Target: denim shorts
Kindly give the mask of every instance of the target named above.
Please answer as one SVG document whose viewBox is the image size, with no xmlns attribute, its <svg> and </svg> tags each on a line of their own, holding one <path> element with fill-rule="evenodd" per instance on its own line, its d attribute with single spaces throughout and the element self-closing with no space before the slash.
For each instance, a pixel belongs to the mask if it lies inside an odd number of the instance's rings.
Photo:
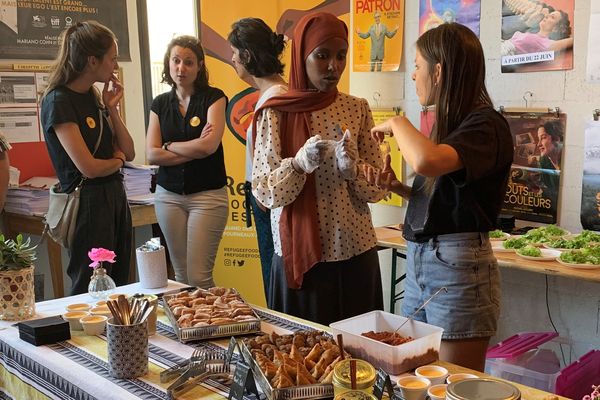
<svg viewBox="0 0 600 400">
<path fill-rule="evenodd" d="M 495 335 L 500 309 L 500 279 L 497 261 L 493 254 L 487 233 L 472 232 L 441 235 L 422 243 L 408 242 L 404 299 L 402 305 L 402 315 L 409 316 L 441 287 L 446 287 L 448 292 L 442 291 L 415 315 L 414 319 L 444 328 L 443 340 L 489 337 Z"/>
</svg>

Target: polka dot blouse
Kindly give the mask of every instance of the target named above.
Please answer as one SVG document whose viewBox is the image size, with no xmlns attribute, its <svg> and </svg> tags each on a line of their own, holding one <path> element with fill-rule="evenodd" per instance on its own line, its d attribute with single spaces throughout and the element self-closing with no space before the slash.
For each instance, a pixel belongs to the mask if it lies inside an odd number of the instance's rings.
<svg viewBox="0 0 600 400">
<path fill-rule="evenodd" d="M 376 238 L 367 202 L 376 202 L 382 199 L 385 192 L 367 183 L 361 172 L 354 181 L 346 181 L 338 170 L 335 155 L 333 150 L 315 172 L 316 197 L 322 261 L 343 261 L 366 251 L 376 246 Z M 295 200 L 303 188 L 306 181 L 306 175 L 295 171 L 292 166 L 292 158 L 282 159 L 279 130 L 279 111 L 266 109 L 258 121 L 252 175 L 252 190 L 255 197 L 268 208 L 272 209 L 271 222 L 275 251 L 278 255 L 282 256 L 279 224 L 282 208 Z M 357 142 L 360 157 L 359 164 L 366 163 L 379 167 L 383 165 L 377 144 L 370 137 L 370 130 L 373 125 L 372 115 L 366 100 L 339 93 L 335 101 L 328 107 L 311 113 L 310 123 L 312 135 L 321 135 L 322 139 L 326 139 L 339 141 L 342 135 L 336 130 L 336 125 L 348 128 Z"/>
</svg>

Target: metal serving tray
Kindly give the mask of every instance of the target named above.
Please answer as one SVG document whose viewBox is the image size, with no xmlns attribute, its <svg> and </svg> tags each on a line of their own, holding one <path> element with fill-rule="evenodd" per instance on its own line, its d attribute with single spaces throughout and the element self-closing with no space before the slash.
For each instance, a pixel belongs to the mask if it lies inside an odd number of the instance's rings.
<svg viewBox="0 0 600 400">
<path fill-rule="evenodd" d="M 250 365 L 257 384 L 269 400 L 288 400 L 313 399 L 332 398 L 334 394 L 333 384 L 318 384 L 297 386 L 279 389 L 273 388 L 268 380 L 252 356 L 249 349 L 243 341 L 239 341 L 242 356 L 246 362 Z"/>
<path fill-rule="evenodd" d="M 177 320 L 167 302 L 177 295 L 163 295 L 163 304 L 165 312 L 179 339 L 182 343 L 213 338 L 226 337 L 260 332 L 261 324 L 261 320 L 253 309 L 253 315 L 257 320 L 243 321 L 235 323 L 196 327 L 182 328 L 178 325 Z"/>
</svg>

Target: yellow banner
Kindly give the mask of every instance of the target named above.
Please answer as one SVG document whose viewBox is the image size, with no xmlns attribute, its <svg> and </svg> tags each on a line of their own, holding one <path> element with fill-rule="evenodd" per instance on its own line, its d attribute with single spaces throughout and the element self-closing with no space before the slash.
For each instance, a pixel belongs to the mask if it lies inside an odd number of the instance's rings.
<svg viewBox="0 0 600 400">
<path fill-rule="evenodd" d="M 207 55 L 206 63 L 208 67 L 211 85 L 222 89 L 229 99 L 226 117 L 227 127 L 223 140 L 230 200 L 230 215 L 220 247 L 215 266 L 214 277 L 218 285 L 237 288 L 246 300 L 258 305 L 265 305 L 262 276 L 255 229 L 246 227 L 245 206 L 243 187 L 245 179 L 245 147 L 246 129 L 252 119 L 253 111 L 257 98 L 257 93 L 240 79 L 231 65 L 231 48 L 226 39 L 234 21 L 250 16 L 262 19 L 275 30 L 291 39 L 296 22 L 305 14 L 319 11 L 332 13 L 340 18 L 349 26 L 349 1 L 285 0 L 265 0 L 258 2 L 250 2 L 246 0 L 230 0 L 225 4 L 213 0 L 201 1 L 201 39 Z M 348 70 L 346 70 L 337 89 L 347 93 L 349 85 Z M 286 65 L 285 77 L 287 81 L 290 59 L 291 43 L 288 43 L 283 60 Z"/>
</svg>

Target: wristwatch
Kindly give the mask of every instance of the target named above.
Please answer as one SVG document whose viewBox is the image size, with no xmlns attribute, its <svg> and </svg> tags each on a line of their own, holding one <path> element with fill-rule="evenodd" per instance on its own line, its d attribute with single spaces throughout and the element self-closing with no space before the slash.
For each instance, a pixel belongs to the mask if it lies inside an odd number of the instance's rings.
<svg viewBox="0 0 600 400">
<path fill-rule="evenodd" d="M 162 149 L 167 150 L 168 150 L 168 148 L 171 144 L 173 142 L 169 141 L 167 142 L 166 142 L 162 145 Z"/>
</svg>

